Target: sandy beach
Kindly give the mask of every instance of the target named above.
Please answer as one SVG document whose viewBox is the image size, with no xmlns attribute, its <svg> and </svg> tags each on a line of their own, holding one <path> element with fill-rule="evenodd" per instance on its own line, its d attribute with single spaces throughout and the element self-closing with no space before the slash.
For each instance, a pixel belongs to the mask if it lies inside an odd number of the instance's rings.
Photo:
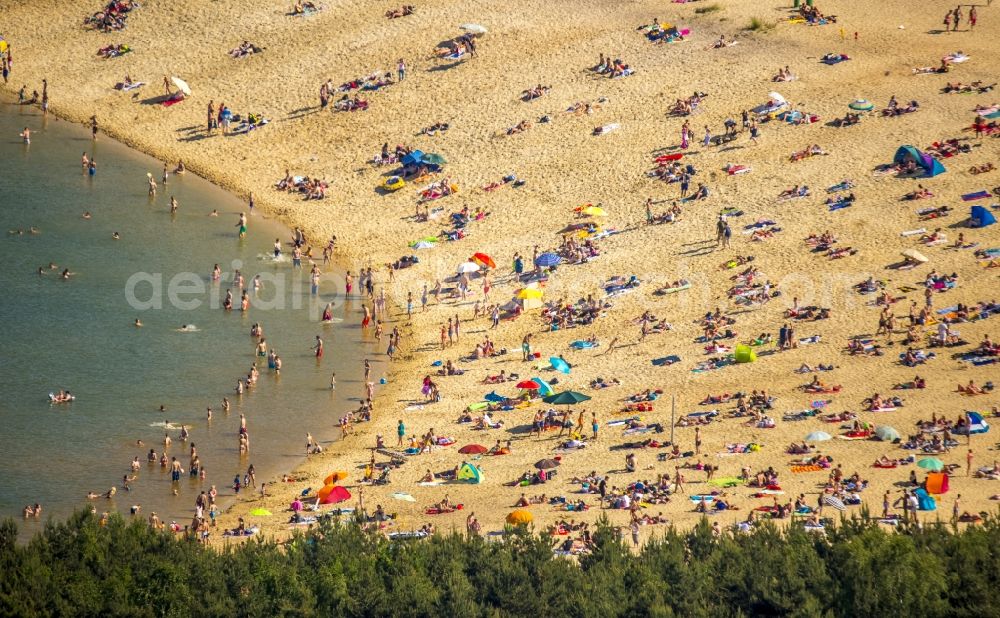
<svg viewBox="0 0 1000 618">
<path fill-rule="evenodd" d="M 406 459 L 387 485 L 363 485 L 364 507 L 397 514 L 386 530 L 461 529 L 472 512 L 486 530 L 498 530 L 522 494 L 583 500 L 590 510 L 573 513 L 550 503 L 527 506 L 539 528 L 563 519 L 593 522 L 602 514 L 627 526 L 629 510 L 603 509 L 571 479 L 608 474 L 607 490 L 683 474 L 684 490 L 641 511 L 685 527 L 701 517 L 687 496 L 716 490 L 696 464 L 718 465 L 717 479 L 774 468 L 782 493 L 753 497 L 764 488 L 724 488 L 737 510 L 714 515 L 724 526 L 744 519 L 753 508 L 796 500 L 815 506 L 834 467 L 868 481 L 860 497 L 877 514 L 886 490 L 896 502 L 916 463 L 875 469 L 874 460 L 924 455 L 890 442 L 840 439 L 853 422 L 823 422 L 826 414 L 852 411 L 861 422 L 896 428 L 904 443 L 932 415 L 954 421 L 971 409 L 989 418 L 1000 394 L 959 394 L 955 386 L 996 380 L 996 365 L 962 361 L 987 335 L 996 342 L 998 315 L 949 325 L 966 344 L 931 349 L 937 325 L 917 327 L 919 341 L 908 347 L 936 354 L 916 368 L 902 364 L 911 301 L 923 309 L 928 274 L 955 275 L 954 289 L 931 292 L 932 310 L 997 300 L 997 274 L 974 251 L 1000 247 L 1000 226 L 965 228 L 973 204 L 999 215 L 996 195 L 965 202 L 962 197 L 1000 185 L 1000 172 L 973 173 L 970 168 L 997 162 L 998 140 L 971 133 L 976 107 L 997 103 L 997 92 L 942 93 L 948 82 L 995 84 L 1000 8 L 978 5 L 979 22 L 970 32 L 966 4 L 958 32 L 942 32 L 943 8 L 893 0 L 875 5 L 828 1 L 816 5 L 837 22 L 818 26 L 793 21 L 786 2 L 574 3 L 423 2 L 412 15 L 389 20 L 390 3 L 326 2 L 315 15 L 290 16 L 291 5 L 260 1 L 149 0 L 129 15 L 125 30 L 101 34 L 82 25 L 102 4 L 47 1 L 7 6 L 0 30 L 14 51 L 8 94 L 49 84 L 50 114 L 82 124 L 95 114 L 102 133 L 245 196 L 253 194 L 258 211 L 304 229 L 317 251 L 336 234 L 338 260 L 352 273 L 371 265 L 391 302 L 391 323 L 402 332 L 402 354 L 372 357 L 374 379 L 384 378 L 371 419 L 291 473 L 297 482 L 271 484 L 269 497 L 241 500 L 218 520 L 225 529 L 242 517 L 268 534 L 288 535 L 288 504 L 305 488 L 319 489 L 329 472 L 346 469 L 353 508 L 378 433 L 394 449 L 398 419 L 408 435 L 450 436 L 455 442 Z M 488 303 L 508 304 L 519 290 L 510 266 L 518 252 L 530 272 L 533 253 L 557 252 L 567 236 L 594 247 L 591 260 L 559 264 L 543 284 L 543 302 L 565 305 L 590 296 L 603 303 L 592 323 L 552 331 L 537 307 L 492 327 L 489 311 L 474 319 L 475 304 L 486 303 L 478 274 L 466 299 L 442 297 L 421 310 L 421 290 L 449 280 L 478 251 L 494 258 Z M 480 431 L 457 419 L 491 392 L 516 398 L 518 381 L 535 377 L 592 398 L 571 408 L 571 422 L 584 410 L 585 437 L 596 413 L 600 435 L 581 449 L 563 449 L 556 430 L 530 436 L 533 414 L 551 407 L 541 402 L 491 414 L 503 426 Z M 965 475 L 969 448 L 974 469 L 995 466 L 995 428 L 933 456 L 958 466 L 930 518 L 948 519 L 957 495 L 963 512 L 995 511 L 1000 483 Z M 716 343 L 734 348 L 791 323 L 797 346 L 781 352 L 774 343 L 756 346 L 757 361 L 694 372 L 701 362 L 730 352 L 706 353 L 701 319 L 715 310 L 736 321 L 721 327 L 736 334 Z M 447 160 L 442 173 L 391 193 L 378 188 L 399 166 L 371 166 L 385 142 L 440 154 Z M 921 150 L 953 137 L 966 152 L 938 158 L 948 171 L 926 179 L 875 172 L 907 144 Z M 709 197 L 682 203 L 677 222 L 647 225 L 646 200 L 659 215 L 681 198 L 679 186 L 648 175 L 670 153 L 695 168 L 690 192 L 704 183 Z M 398 82 L 370 92 L 350 91 L 368 102 L 365 112 L 320 110 L 318 88 L 328 79 L 336 86 L 378 70 Z M 671 397 L 678 417 L 717 410 L 713 421 L 700 426 L 699 454 L 663 462 L 671 447 L 627 448 L 626 443 L 671 440 Z M 245 135 L 205 132 L 208 101 L 271 120 Z M 831 456 L 833 468 L 793 473 L 787 448 L 817 430 L 834 436 L 811 453 Z M 768 103 L 774 91 L 814 123 L 760 118 L 757 141 L 742 127 L 741 112 Z M 763 390 L 773 398 L 767 429 L 747 417 L 733 418 L 736 401 L 701 404 L 708 397 Z M 439 42 L 459 36 L 466 22 L 486 27 L 472 53 L 451 62 L 434 54 Z M 729 294 L 737 275 L 752 267 L 773 296 L 765 303 L 739 304 Z M 274 188 L 286 173 L 328 180 L 325 200 L 309 200 Z M 482 468 L 482 483 L 417 484 L 427 471 L 451 470 L 465 460 Z M 410 244 L 452 228 L 450 215 L 465 209 L 486 215 L 463 226 L 463 238 L 418 251 Z M 538 460 L 559 456 L 558 475 L 544 484 L 509 487 Z M 447 177 L 459 191 L 429 202 L 430 220 L 417 220 L 419 189 Z M 680 41 L 654 44 L 639 27 L 657 20 L 691 31 Z M 163 106 L 165 75 L 190 83 L 192 94 L 173 106 Z M 881 291 L 894 296 L 895 334 L 878 336 Z M 634 73 L 613 79 L 592 70 L 602 56 L 622 59 Z M 467 444 L 492 445 L 512 441 L 507 456 L 465 456 L 456 451 Z M 846 255 L 834 259 L 803 240 L 829 231 Z M 858 99 L 874 105 L 855 126 L 830 126 Z M 625 412 L 628 397 L 648 389 L 662 390 L 649 411 Z M 845 350 L 852 337 L 874 338 L 883 356 L 849 355 Z M 866 412 L 863 400 L 877 394 L 904 400 L 895 411 Z M 969 57 L 944 74 L 913 74 L 959 52 Z M 673 428 L 680 452 L 696 451 L 694 425 Z M 676 100 L 706 93 L 689 116 L 668 115 Z M 903 231 L 941 227 L 947 241 L 927 244 Z M 789 319 L 796 306 L 829 308 L 829 319 Z M 734 119 L 737 137 L 725 145 L 703 145 L 706 128 L 717 138 Z M 459 339 L 442 350 L 440 326 L 458 315 Z M 607 423 L 633 417 L 664 432 L 631 432 Z M 732 247 L 716 246 L 716 222 L 726 208 Z M 647 311 L 671 327 L 643 336 L 639 319 Z M 920 104 L 913 113 L 884 116 L 890 98 Z M 909 249 L 928 259 L 909 270 L 891 269 Z M 438 516 L 424 511 L 446 497 L 464 508 Z M 469 360 L 486 336 L 503 355 Z M 128 44 L 130 52 L 107 60 L 94 52 L 108 45 Z M 228 54 L 246 39 L 263 50 L 243 59 Z M 947 217 L 921 221 L 919 209 L 950 205 Z M 420 381 L 430 374 L 442 400 L 427 402 Z M 521 344 L 528 333 L 540 359 L 522 362 Z M 420 263 L 389 274 L 386 265 L 412 254 Z M 782 190 L 809 186 L 810 196 L 779 201 Z M 553 370 L 547 360 L 560 355 L 573 366 L 567 375 Z M 853 288 L 871 277 L 884 287 L 864 296 Z M 435 361 L 451 362 L 465 373 L 440 377 Z M 126 75 L 147 85 L 125 92 L 113 88 Z M 892 390 L 918 375 L 926 379 L 926 389 Z M 757 452 L 730 454 L 727 444 L 761 444 Z M 815 375 L 835 393 L 804 392 Z M 824 201 L 855 194 L 849 207 L 832 209 Z M 935 197 L 903 201 L 920 183 Z M 825 153 L 793 161 L 791 155 L 815 145 Z M 598 204 L 608 216 L 584 217 L 576 210 Z M 551 88 L 526 103 L 521 93 L 538 85 Z M 607 285 L 613 276 L 640 283 L 622 290 Z M 500 384 L 483 383 L 502 371 L 520 378 Z M 796 79 L 777 83 L 771 78 L 787 65 Z M 833 371 L 801 374 L 794 370 L 823 363 Z M 679 148 L 684 122 L 690 123 L 690 148 Z M 525 182 L 483 189 L 511 174 Z M 803 420 L 783 420 L 787 413 L 817 409 Z M 754 256 L 753 263 L 725 268 L 736 256 Z M 364 297 L 348 299 L 359 323 Z M 592 233 L 567 232 L 567 226 L 590 223 Z M 431 136 L 420 132 L 438 122 L 450 127 Z M 690 288 L 657 295 L 683 278 Z M 673 354 L 681 360 L 666 367 L 651 362 Z M 820 61 L 828 53 L 850 58 L 832 65 Z M 592 338 L 597 347 L 579 350 L 570 344 Z M 508 136 L 506 131 L 524 120 L 531 128 Z M 406 295 L 413 294 L 414 316 L 406 318 Z M 629 452 L 636 456 L 636 471 L 625 472 Z M 405 79 L 397 81 L 398 60 L 406 61 Z M 758 32 L 746 29 L 755 17 L 765 24 Z M 826 191 L 850 178 L 850 190 Z M 262 506 L 274 516 L 247 515 Z M 737 44 L 715 48 L 720 36 Z M 961 232 L 968 247 L 952 247 Z M 616 385 L 593 389 L 599 378 Z M 751 168 L 729 175 L 728 165 Z"/>
</svg>

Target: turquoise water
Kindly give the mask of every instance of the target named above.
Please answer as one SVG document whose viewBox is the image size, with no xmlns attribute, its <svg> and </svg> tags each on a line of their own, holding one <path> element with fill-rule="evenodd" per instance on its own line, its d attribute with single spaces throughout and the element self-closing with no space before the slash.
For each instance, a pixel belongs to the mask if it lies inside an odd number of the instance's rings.
<svg viewBox="0 0 1000 618">
<path fill-rule="evenodd" d="M 364 395 L 362 361 L 373 349 L 360 339 L 360 299 L 342 301 L 343 279 L 326 266 L 318 298 L 310 295 L 307 269 L 294 270 L 289 262 L 268 260 L 276 237 L 287 244 L 291 233 L 275 222 L 253 215 L 247 239 L 239 240 L 236 225 L 247 204 L 194 175 L 172 176 L 154 200 L 147 197 L 147 171 L 159 181 L 163 165 L 105 137 L 93 143 L 87 130 L 15 105 L 0 106 L 0 264 L 0 315 L 4 329 L 0 367 L 0 516 L 20 517 L 25 504 L 42 503 L 44 516 L 59 516 L 88 503 L 87 491 L 102 493 L 117 484 L 116 499 L 92 501 L 100 511 L 140 504 L 144 515 L 154 510 L 167 521 L 189 522 L 196 494 L 214 483 L 222 496 L 231 494 L 232 477 L 254 463 L 258 481 L 291 469 L 304 456 L 306 431 L 322 441 L 335 438 L 337 420 Z M 205 482 L 183 475 L 176 497 L 167 472 L 145 462 L 150 447 L 162 454 L 164 429 L 153 425 L 169 420 L 172 425 L 187 424 L 207 475 Z M 258 273 L 284 283 L 284 294 L 276 282 L 266 283 L 259 299 L 285 308 L 226 312 L 217 307 L 235 268 L 241 268 L 248 282 Z M 237 398 L 233 387 L 256 359 L 250 327 L 260 321 L 268 342 L 283 358 L 282 376 L 276 378 L 260 361 L 261 377 L 254 391 Z M 138 310 L 125 298 L 129 281 L 138 272 L 162 274 L 163 308 Z M 203 301 L 190 311 L 168 301 L 168 284 L 177 273 L 185 273 L 206 291 L 180 298 Z M 238 452 L 239 413 L 247 415 L 252 453 L 242 459 Z M 189 451 L 174 428 L 169 453 L 188 467 Z M 135 455 L 143 464 L 128 494 L 120 486 Z M 77 398 L 70 404 L 50 405 L 48 393 L 68 388 Z M 317 320 L 326 302 L 335 302 L 334 316 L 345 321 L 324 326 Z M 98 161 L 96 176 L 83 173 L 79 157 L 85 151 Z M 325 339 L 326 355 L 319 363 L 310 349 L 317 333 Z M 135 296 L 148 301 L 154 288 L 149 282 L 136 285 Z M 25 147 L 17 136 L 25 125 L 33 129 L 32 144 Z M 210 275 L 217 262 L 225 278 L 213 287 Z M 175 216 L 169 213 L 169 196 L 174 195 L 181 206 Z M 224 395 L 233 403 L 228 416 L 220 407 Z M 196 324 L 198 332 L 176 332 L 184 324 Z M 337 390 L 329 390 L 330 373 L 337 372 Z M 58 277 L 64 267 L 75 273 L 68 281 Z M 206 407 L 213 407 L 213 421 L 206 421 Z M 376 379 L 384 365 L 373 361 Z M 31 521 L 27 533 L 41 524 Z"/>
</svg>

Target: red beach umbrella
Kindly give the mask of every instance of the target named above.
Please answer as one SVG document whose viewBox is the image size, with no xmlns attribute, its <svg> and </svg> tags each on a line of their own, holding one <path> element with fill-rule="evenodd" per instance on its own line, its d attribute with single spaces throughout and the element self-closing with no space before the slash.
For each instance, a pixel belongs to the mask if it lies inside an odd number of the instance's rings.
<svg viewBox="0 0 1000 618">
<path fill-rule="evenodd" d="M 483 266 L 493 269 L 495 269 L 496 265 L 493 259 L 488 255 L 484 253 L 476 252 L 470 259 L 470 260 L 478 263 Z"/>
<path fill-rule="evenodd" d="M 484 446 L 476 444 L 472 444 L 461 447 L 458 452 L 462 454 L 481 454 L 485 453 L 489 450 Z"/>
</svg>

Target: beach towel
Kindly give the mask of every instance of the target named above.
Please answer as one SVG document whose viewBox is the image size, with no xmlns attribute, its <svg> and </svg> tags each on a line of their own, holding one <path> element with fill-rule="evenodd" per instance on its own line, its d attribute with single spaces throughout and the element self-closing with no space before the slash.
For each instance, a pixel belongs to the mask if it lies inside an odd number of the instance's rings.
<svg viewBox="0 0 1000 618">
<path fill-rule="evenodd" d="M 800 473 L 820 471 L 824 469 L 820 466 L 816 465 L 805 465 L 803 466 L 792 466 L 790 470 L 794 473 Z"/>
<path fill-rule="evenodd" d="M 842 200 L 829 205 L 829 211 L 834 211 L 847 208 L 852 206 L 854 202 Z"/>
<path fill-rule="evenodd" d="M 134 82 L 127 84 L 122 83 L 116 84 L 115 88 L 124 91 L 130 91 L 141 87 L 147 83 L 141 81 L 139 82 Z"/>
<path fill-rule="evenodd" d="M 596 347 L 598 344 L 594 342 L 588 341 L 575 341 L 570 344 L 571 348 L 572 347 L 579 350 L 588 349 Z"/>
<path fill-rule="evenodd" d="M 924 234 L 927 232 L 927 228 L 918 228 L 920 229 L 909 230 L 901 232 L 900 235 L 902 237 L 907 237 L 915 235 Z"/>
<path fill-rule="evenodd" d="M 654 359 L 651 361 L 654 366 L 668 366 L 678 362 L 681 360 L 679 356 L 672 355 Z"/>
<path fill-rule="evenodd" d="M 664 295 L 669 294 L 676 293 L 685 290 L 689 289 L 692 285 L 689 283 L 685 283 L 679 286 L 660 289 L 659 293 Z"/>
<path fill-rule="evenodd" d="M 962 200 L 967 202 L 970 201 L 974 201 L 982 199 L 989 199 L 991 194 L 987 191 L 983 190 L 978 192 L 962 195 Z"/>
<path fill-rule="evenodd" d="M 183 98 L 170 98 L 161 102 L 161 105 L 168 107 L 172 106 L 183 101 Z"/>
</svg>

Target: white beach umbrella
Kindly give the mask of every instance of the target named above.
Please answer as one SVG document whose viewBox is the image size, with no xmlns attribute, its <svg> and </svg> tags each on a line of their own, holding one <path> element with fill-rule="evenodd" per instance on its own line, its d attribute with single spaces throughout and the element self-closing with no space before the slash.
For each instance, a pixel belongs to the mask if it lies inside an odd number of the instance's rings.
<svg viewBox="0 0 1000 618">
<path fill-rule="evenodd" d="M 458 265 L 458 273 L 463 274 L 471 273 L 476 272 L 480 269 L 479 265 L 473 262 L 466 262 Z"/>
<path fill-rule="evenodd" d="M 929 261 L 927 257 L 922 254 L 914 249 L 908 249 L 902 252 L 902 254 L 905 257 L 913 260 L 920 263 L 925 263 Z"/>
<path fill-rule="evenodd" d="M 471 33 L 483 35 L 489 31 L 483 26 L 478 24 L 470 23 L 466 23 L 459 26 L 460 29 Z"/>
<path fill-rule="evenodd" d="M 846 511 L 846 507 L 844 503 L 838 498 L 834 496 L 830 495 L 825 495 L 822 499 L 825 504 L 828 505 L 841 512 Z"/>
<path fill-rule="evenodd" d="M 779 105 L 787 103 L 786 99 L 779 93 L 775 92 L 770 92 L 769 95 L 770 99 Z"/>
<path fill-rule="evenodd" d="M 172 83 L 183 93 L 187 96 L 190 96 L 192 91 L 187 83 L 179 77 L 173 76 L 171 79 Z"/>
</svg>

